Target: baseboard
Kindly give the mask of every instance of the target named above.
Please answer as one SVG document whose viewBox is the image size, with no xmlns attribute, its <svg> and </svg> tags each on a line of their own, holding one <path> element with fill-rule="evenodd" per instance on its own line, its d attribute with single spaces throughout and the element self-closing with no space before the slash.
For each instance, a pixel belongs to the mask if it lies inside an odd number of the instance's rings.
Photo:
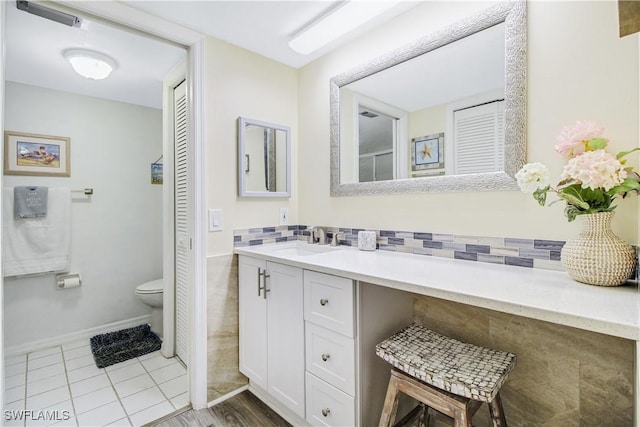
<svg viewBox="0 0 640 427">
<path fill-rule="evenodd" d="M 210 408 L 213 406 L 223 402 L 243 392 L 244 391 L 249 389 L 249 385 L 245 385 L 235 390 L 220 397 L 209 402 L 208 401 L 207 407 Z"/>
<path fill-rule="evenodd" d="M 67 343 L 85 339 L 89 340 L 93 336 L 103 333 L 115 331 L 140 325 L 145 323 L 149 323 L 151 315 L 145 315 L 134 318 L 111 323 L 96 327 L 86 329 L 71 333 L 48 338 L 5 348 L 5 358 L 7 358 L 45 349 Z"/>
</svg>

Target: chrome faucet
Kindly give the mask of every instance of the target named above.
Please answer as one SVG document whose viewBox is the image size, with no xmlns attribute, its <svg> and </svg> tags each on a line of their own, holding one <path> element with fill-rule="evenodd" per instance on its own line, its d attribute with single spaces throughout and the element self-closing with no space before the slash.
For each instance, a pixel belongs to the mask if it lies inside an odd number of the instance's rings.
<svg viewBox="0 0 640 427">
<path fill-rule="evenodd" d="M 313 227 L 310 237 L 310 243 L 317 243 L 321 245 L 325 245 L 327 244 L 326 235 L 326 231 L 323 227 L 315 226 L 317 227 Z"/>
<path fill-rule="evenodd" d="M 336 247 L 339 246 L 339 241 L 345 237 L 344 234 L 345 233 L 339 232 L 335 233 L 334 232 L 333 238 L 330 245 Z"/>
</svg>

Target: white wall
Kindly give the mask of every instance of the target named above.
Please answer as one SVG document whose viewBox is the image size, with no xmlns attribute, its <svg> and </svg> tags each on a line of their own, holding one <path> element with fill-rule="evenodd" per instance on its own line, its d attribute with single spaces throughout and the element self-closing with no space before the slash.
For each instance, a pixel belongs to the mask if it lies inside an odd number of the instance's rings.
<svg viewBox="0 0 640 427">
<path fill-rule="evenodd" d="M 208 37 L 206 41 L 206 62 L 205 66 L 206 84 L 205 92 L 206 106 L 206 156 L 207 208 L 223 208 L 224 224 L 223 232 L 208 233 L 207 250 L 209 255 L 231 254 L 233 248 L 233 229 L 278 225 L 279 207 L 289 207 L 289 224 L 298 224 L 298 192 L 297 178 L 298 164 L 298 123 L 297 73 L 295 69 L 219 40 Z M 239 116 L 291 127 L 292 163 L 292 198 L 286 198 L 237 198 L 237 120 Z M 309 139 L 310 135 L 304 135 L 304 145 Z"/>
<path fill-rule="evenodd" d="M 27 278 L 6 278 L 4 284 L 5 346 L 9 347 L 148 314 L 150 310 L 135 297 L 134 290 L 139 283 L 162 277 L 161 185 L 150 185 L 150 164 L 162 154 L 162 116 L 159 110 L 7 82 L 6 86 L 5 129 L 20 132 L 65 136 L 71 137 L 71 178 L 55 178 L 4 176 L 4 186 L 29 185 L 61 186 L 73 189 L 94 188 L 94 195 L 89 199 L 74 194 L 71 204 L 72 219 L 71 272 L 82 274 L 82 287 L 58 291 L 55 287 L 55 276 L 51 274 Z"/>
<path fill-rule="evenodd" d="M 472 2 L 425 2 L 425 3 L 338 50 L 300 69 L 299 76 L 299 133 L 305 137 L 298 154 L 301 223 L 441 232 L 459 234 L 532 238 L 568 239 L 577 233 L 577 224 L 567 224 L 560 203 L 548 208 L 540 208 L 530 195 L 514 191 L 355 197 L 329 197 L 329 79 L 401 45 L 484 8 L 488 4 Z M 579 119 L 592 119 L 605 127 L 613 152 L 637 146 L 638 126 L 638 40 L 634 37 L 618 38 L 617 1 L 578 2 L 528 2 L 528 149 L 528 160 L 546 162 L 557 178 L 565 162 L 553 150 L 556 135 L 563 126 Z M 623 200 L 616 211 L 613 229 L 630 243 L 636 243 L 638 236 L 638 202 Z M 637 166 L 637 155 L 631 163 Z"/>
</svg>

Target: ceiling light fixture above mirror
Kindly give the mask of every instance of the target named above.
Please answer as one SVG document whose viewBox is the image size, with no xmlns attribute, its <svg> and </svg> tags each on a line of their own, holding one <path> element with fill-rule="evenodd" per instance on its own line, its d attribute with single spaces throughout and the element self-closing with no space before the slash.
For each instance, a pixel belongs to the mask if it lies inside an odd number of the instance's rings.
<svg viewBox="0 0 640 427">
<path fill-rule="evenodd" d="M 86 49 L 68 49 L 63 52 L 63 56 L 71 65 L 76 73 L 88 79 L 99 80 L 106 79 L 117 66 L 116 61 L 106 55 Z"/>
<path fill-rule="evenodd" d="M 351 31 L 383 13 L 395 6 L 398 2 L 389 0 L 377 2 L 351 1 L 343 2 L 339 6 L 305 28 L 292 39 L 289 43 L 289 47 L 300 54 L 307 55 L 326 45 Z"/>
</svg>

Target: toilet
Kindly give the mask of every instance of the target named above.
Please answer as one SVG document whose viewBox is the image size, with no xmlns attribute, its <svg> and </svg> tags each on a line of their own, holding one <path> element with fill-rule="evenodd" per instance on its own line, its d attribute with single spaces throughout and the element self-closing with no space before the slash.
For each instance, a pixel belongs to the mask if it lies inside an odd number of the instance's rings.
<svg viewBox="0 0 640 427">
<path fill-rule="evenodd" d="M 162 311 L 163 303 L 163 295 L 164 283 L 163 279 L 159 279 L 141 284 L 136 288 L 135 294 L 142 302 L 151 307 L 151 323 L 150 321 L 151 330 L 160 337 L 162 337 L 163 325 L 163 315 Z"/>
</svg>

